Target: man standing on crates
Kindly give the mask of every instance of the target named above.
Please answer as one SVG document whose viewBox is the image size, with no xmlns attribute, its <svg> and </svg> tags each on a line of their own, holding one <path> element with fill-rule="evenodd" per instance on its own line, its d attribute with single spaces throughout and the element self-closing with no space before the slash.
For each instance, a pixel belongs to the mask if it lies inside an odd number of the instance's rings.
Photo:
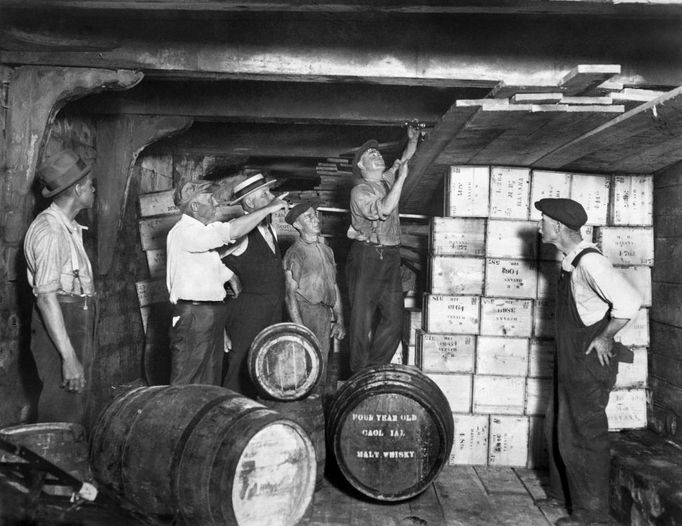
<svg viewBox="0 0 682 526">
<path fill-rule="evenodd" d="M 408 143 L 401 157 L 387 171 L 376 140 L 368 141 L 355 153 L 352 167 L 354 176 L 363 178 L 351 191 L 350 200 L 351 224 L 346 235 L 352 242 L 347 259 L 346 267 L 350 304 L 349 340 L 351 373 L 355 373 L 364 368 L 389 363 L 400 343 L 403 317 L 403 298 L 400 267 L 400 227 L 398 207 L 402 191 L 408 172 L 408 162 L 415 152 L 421 132 L 415 126 L 408 126 Z"/>
<path fill-rule="evenodd" d="M 598 250 L 594 244 L 582 240 L 580 229 L 587 221 L 587 215 L 582 205 L 570 199 L 556 198 L 536 201 L 534 206 L 543 213 L 538 229 L 543 242 L 555 245 L 564 255 L 557 293 L 555 320 L 556 359 L 554 396 L 546 412 L 545 431 L 550 459 L 550 477 L 552 496 L 569 504 L 571 516 L 557 520 L 556 525 L 607 524 L 609 519 L 609 487 L 610 453 L 606 408 L 611 390 L 615 384 L 618 367 L 618 353 L 612 337 L 637 314 L 641 304 L 641 296 Z"/>
<path fill-rule="evenodd" d="M 38 169 L 37 174 L 43 186 L 42 197 L 53 199 L 51 205 L 36 217 L 28 229 L 24 243 L 28 280 L 36 299 L 32 320 L 31 350 L 35 360 L 42 387 L 38 402 L 37 418 L 39 422 L 61 421 L 79 423 L 88 427 L 94 417 L 89 396 L 92 360 L 94 355 L 96 314 L 95 291 L 92 268 L 82 240 L 82 232 L 85 228 L 75 221 L 79 211 L 94 207 L 95 193 L 90 166 L 71 150 L 64 150 L 48 157 Z"/>
<path fill-rule="evenodd" d="M 341 297 L 336 280 L 336 265 L 332 249 L 324 243 L 321 237 L 320 223 L 315 206 L 307 201 L 296 205 L 286 214 L 285 221 L 295 227 L 301 237 L 287 250 L 283 260 L 286 280 L 286 294 L 285 301 L 290 318 L 293 322 L 303 325 L 312 331 L 318 338 L 322 357 L 322 369 L 318 391 L 324 395 L 326 384 L 331 337 L 340 340 L 345 336 Z"/>
<path fill-rule="evenodd" d="M 170 231 L 167 238 L 167 284 L 171 302 L 174 306 L 170 336 L 171 358 L 171 384 L 221 384 L 224 346 L 224 330 L 227 313 L 225 284 L 234 274 L 222 264 L 218 249 L 249 233 L 266 217 L 276 211 L 288 207 L 286 202 L 276 199 L 246 215 L 224 222 L 217 221 L 217 201 L 213 195 L 214 187 L 210 181 L 190 181 L 177 188 L 174 198 L 176 206 L 183 212 L 181 218 Z"/>
</svg>

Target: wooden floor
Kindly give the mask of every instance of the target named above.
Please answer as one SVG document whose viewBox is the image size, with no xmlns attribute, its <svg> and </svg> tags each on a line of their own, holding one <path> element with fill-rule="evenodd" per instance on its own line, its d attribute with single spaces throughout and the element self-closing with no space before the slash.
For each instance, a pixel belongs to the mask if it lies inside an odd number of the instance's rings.
<svg viewBox="0 0 682 526">
<path fill-rule="evenodd" d="M 446 466 L 436 481 L 422 494 L 408 501 L 397 503 L 384 503 L 365 499 L 334 473 L 327 473 L 322 486 L 314 495 L 313 505 L 302 524 L 308 526 L 458 526 L 506 525 L 547 526 L 568 513 L 554 501 L 548 500 L 546 494 L 546 472 L 520 468 L 494 467 Z"/>
</svg>

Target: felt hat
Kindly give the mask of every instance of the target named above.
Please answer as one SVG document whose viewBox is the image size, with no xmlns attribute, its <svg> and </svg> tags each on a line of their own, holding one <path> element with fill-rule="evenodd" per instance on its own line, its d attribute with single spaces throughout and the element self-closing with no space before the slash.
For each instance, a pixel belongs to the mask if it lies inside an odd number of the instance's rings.
<svg viewBox="0 0 682 526">
<path fill-rule="evenodd" d="M 573 230 L 579 230 L 588 220 L 587 214 L 583 206 L 579 203 L 571 199 L 563 198 L 544 198 L 534 203 L 535 208 L 547 216 L 560 222 Z"/>
<path fill-rule="evenodd" d="M 268 187 L 273 185 L 278 182 L 276 179 L 266 180 L 262 173 L 259 173 L 248 178 L 234 187 L 233 192 L 233 199 L 228 205 L 233 205 L 239 203 L 243 198 L 261 188 Z"/>
<path fill-rule="evenodd" d="M 366 142 L 355 152 L 353 160 L 352 167 L 353 175 L 361 178 L 362 174 L 358 165 L 363 154 L 368 150 L 372 148 L 378 148 L 379 145 L 377 141 L 373 139 Z"/>
<path fill-rule="evenodd" d="M 43 186 L 41 193 L 43 197 L 48 198 L 56 195 L 89 174 L 91 170 L 91 165 L 82 160 L 77 154 L 70 150 L 63 150 L 44 159 L 42 164 L 38 167 L 37 172 L 38 178 Z"/>
<path fill-rule="evenodd" d="M 299 216 L 306 212 L 310 209 L 313 208 L 313 209 L 318 208 L 316 204 L 309 202 L 302 202 L 292 207 L 288 212 L 285 217 L 285 221 L 292 226 Z"/>
<path fill-rule="evenodd" d="M 213 193 L 214 185 L 211 181 L 198 180 L 200 181 L 187 181 L 181 186 L 177 188 L 174 194 L 174 203 L 180 208 L 187 206 L 195 197 L 203 193 Z"/>
</svg>

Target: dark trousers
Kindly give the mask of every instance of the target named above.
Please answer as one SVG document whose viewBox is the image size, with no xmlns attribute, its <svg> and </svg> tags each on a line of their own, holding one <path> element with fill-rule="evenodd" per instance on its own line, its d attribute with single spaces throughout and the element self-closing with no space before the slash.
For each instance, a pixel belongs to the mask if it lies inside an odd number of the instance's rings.
<svg viewBox="0 0 682 526">
<path fill-rule="evenodd" d="M 199 384 L 220 385 L 224 350 L 224 329 L 226 313 L 226 305 L 222 303 L 206 303 L 197 305 L 189 303 L 179 303 L 174 306 L 173 319 L 178 318 L 170 329 L 171 371 L 170 385 Z"/>
<path fill-rule="evenodd" d="M 42 385 L 37 408 L 37 422 L 69 422 L 78 423 L 90 430 L 97 416 L 94 412 L 92 393 L 92 368 L 95 351 L 95 331 L 98 309 L 95 301 L 91 298 L 59 298 L 67 333 L 78 358 L 84 370 L 86 383 L 84 389 L 77 393 L 71 392 L 61 386 L 63 381 L 62 366 L 62 358 L 48 333 L 39 309 L 34 306 L 31 330 L 31 349 Z M 69 300 L 66 304 L 62 300 Z"/>
<path fill-rule="evenodd" d="M 243 292 L 238 297 L 228 301 L 228 313 L 226 323 L 226 328 L 232 342 L 232 347 L 227 356 L 227 371 L 221 385 L 251 398 L 257 397 L 257 391 L 250 377 L 248 367 L 248 354 L 252 341 L 265 328 L 282 321 L 283 298 Z"/>
<path fill-rule="evenodd" d="M 321 304 L 312 304 L 301 298 L 297 298 L 297 302 L 303 325 L 316 335 L 319 341 L 322 361 L 320 380 L 316 392 L 322 394 L 326 392 L 328 363 L 329 359 L 330 343 L 330 335 L 332 315 L 332 308 Z"/>
<path fill-rule="evenodd" d="M 350 304 L 349 339 L 350 357 L 350 371 L 355 373 L 366 367 L 389 364 L 401 340 L 403 312 L 403 296 L 400 269 L 400 254 L 399 247 L 379 247 L 353 240 L 347 260 L 347 275 Z"/>
</svg>

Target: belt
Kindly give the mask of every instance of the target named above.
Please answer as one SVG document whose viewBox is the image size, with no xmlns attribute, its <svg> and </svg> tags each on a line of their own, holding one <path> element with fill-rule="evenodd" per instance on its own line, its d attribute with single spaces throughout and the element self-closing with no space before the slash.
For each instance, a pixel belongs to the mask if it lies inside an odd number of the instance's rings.
<svg viewBox="0 0 682 526">
<path fill-rule="evenodd" d="M 84 296 L 68 294 L 58 294 L 56 295 L 58 303 L 83 303 L 94 302 L 96 296 L 92 295 L 84 295 Z"/>
<path fill-rule="evenodd" d="M 221 300 L 222 301 L 206 301 L 188 300 L 181 299 L 177 300 L 178 305 L 179 304 L 203 305 L 221 305 L 225 304 L 225 301 Z"/>
</svg>

